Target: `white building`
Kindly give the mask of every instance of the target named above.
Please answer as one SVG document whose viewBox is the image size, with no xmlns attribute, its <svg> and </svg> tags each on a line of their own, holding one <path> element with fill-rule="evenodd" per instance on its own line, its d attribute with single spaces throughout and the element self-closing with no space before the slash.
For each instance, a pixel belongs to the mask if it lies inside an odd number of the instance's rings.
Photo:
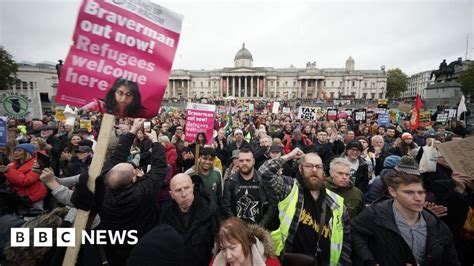
<svg viewBox="0 0 474 266">
<path fill-rule="evenodd" d="M 213 97 L 218 98 L 274 98 L 284 99 L 313 98 L 336 99 L 340 98 L 353 99 L 374 99 L 385 98 L 387 77 L 383 66 L 380 70 L 356 70 L 354 58 L 348 57 L 344 68 L 317 68 L 315 62 L 308 62 L 305 68 L 298 68 L 291 66 L 289 68 L 253 67 L 253 56 L 243 43 L 242 47 L 235 55 L 233 67 L 225 67 L 221 69 L 209 70 L 172 70 L 165 98 Z"/>
<path fill-rule="evenodd" d="M 48 62 L 43 62 L 37 64 L 23 61 L 18 63 L 18 67 L 17 78 L 20 81 L 11 89 L 22 90 L 38 90 L 40 98 L 43 103 L 51 102 L 57 92 L 58 81 L 56 69 L 55 64 Z"/>
<path fill-rule="evenodd" d="M 429 70 L 431 71 L 426 71 L 414 74 L 409 77 L 408 80 L 407 90 L 401 94 L 401 98 L 414 98 L 418 94 L 423 98 L 425 98 L 425 90 L 428 86 L 429 85 L 434 83 L 434 78 L 432 81 L 430 78 L 431 72 L 433 71 Z"/>
</svg>

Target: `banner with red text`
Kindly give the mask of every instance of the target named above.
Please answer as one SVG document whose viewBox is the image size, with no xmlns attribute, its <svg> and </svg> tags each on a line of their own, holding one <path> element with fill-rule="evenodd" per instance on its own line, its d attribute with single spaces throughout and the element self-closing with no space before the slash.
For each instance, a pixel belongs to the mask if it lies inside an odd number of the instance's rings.
<svg viewBox="0 0 474 266">
<path fill-rule="evenodd" d="M 147 0 L 136 1 L 132 0 L 84 0 L 81 5 L 73 37 L 73 43 L 64 64 L 61 69 L 59 86 L 56 101 L 64 104 L 68 104 L 88 110 L 105 112 L 120 116 L 135 117 L 152 117 L 157 114 L 166 89 L 173 61 L 179 40 L 183 16 Z"/>
<path fill-rule="evenodd" d="M 214 105 L 203 104 L 193 103 L 187 103 L 186 116 L 185 141 L 190 142 L 190 143 L 195 142 L 197 134 L 203 132 L 206 134 L 207 144 L 212 144 L 213 142 L 214 121 L 216 106 Z"/>
</svg>

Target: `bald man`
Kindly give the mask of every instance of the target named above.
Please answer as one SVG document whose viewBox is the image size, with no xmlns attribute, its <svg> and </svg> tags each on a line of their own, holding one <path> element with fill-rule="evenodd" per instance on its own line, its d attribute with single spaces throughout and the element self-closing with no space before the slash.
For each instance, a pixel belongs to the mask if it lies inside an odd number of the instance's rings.
<svg viewBox="0 0 474 266">
<path fill-rule="evenodd" d="M 155 199 L 159 194 L 164 175 L 167 167 L 164 148 L 159 142 L 155 130 L 148 134 L 149 139 L 153 142 L 151 156 L 151 168 L 149 172 L 145 174 L 134 168 L 132 164 L 127 163 L 127 159 L 137 131 L 142 127 L 144 119 L 135 119 L 130 131 L 122 136 L 114 152 L 104 168 L 105 169 L 110 169 L 105 176 L 106 190 L 104 201 L 101 209 L 99 213 L 103 229 L 112 230 L 136 230 L 139 239 L 158 223 L 158 213 Z M 119 265 L 124 265 L 131 250 L 132 246 L 122 245 L 107 245 L 105 249 L 108 262 L 110 266 Z"/>
<path fill-rule="evenodd" d="M 211 252 L 213 244 L 218 228 L 218 220 L 217 209 L 213 208 L 211 202 L 211 198 L 200 191 L 199 186 L 195 186 L 190 176 L 186 174 L 177 174 L 170 180 L 170 194 L 173 200 L 172 205 L 165 209 L 159 224 L 169 224 L 177 231 L 182 238 L 185 244 L 185 265 L 209 265 L 212 254 Z"/>
</svg>

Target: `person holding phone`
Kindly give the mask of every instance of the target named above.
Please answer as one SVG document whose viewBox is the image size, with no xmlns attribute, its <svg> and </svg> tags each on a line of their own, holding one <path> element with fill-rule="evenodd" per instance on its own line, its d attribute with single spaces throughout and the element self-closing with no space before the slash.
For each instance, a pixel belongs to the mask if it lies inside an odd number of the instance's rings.
<svg viewBox="0 0 474 266">
<path fill-rule="evenodd" d="M 41 170 L 38 169 L 38 165 L 36 161 L 35 150 L 36 150 L 34 145 L 29 143 L 25 143 L 15 146 L 13 153 L 13 161 L 6 166 L 0 166 L 0 172 L 3 172 L 9 184 L 9 190 L 13 191 L 19 195 L 27 197 L 31 202 L 34 209 L 43 210 L 43 199 L 46 197 L 47 193 L 46 187 L 41 183 L 40 178 Z"/>
</svg>

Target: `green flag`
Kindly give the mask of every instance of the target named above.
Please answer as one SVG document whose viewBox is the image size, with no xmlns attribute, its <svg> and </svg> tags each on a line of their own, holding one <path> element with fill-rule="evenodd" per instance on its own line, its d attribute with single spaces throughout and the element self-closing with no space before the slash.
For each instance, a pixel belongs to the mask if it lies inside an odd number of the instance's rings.
<svg viewBox="0 0 474 266">
<path fill-rule="evenodd" d="M 233 119 L 231 110 L 229 108 L 229 111 L 227 119 L 227 123 L 225 127 L 225 134 L 228 135 L 232 132 L 233 123 Z"/>
</svg>

